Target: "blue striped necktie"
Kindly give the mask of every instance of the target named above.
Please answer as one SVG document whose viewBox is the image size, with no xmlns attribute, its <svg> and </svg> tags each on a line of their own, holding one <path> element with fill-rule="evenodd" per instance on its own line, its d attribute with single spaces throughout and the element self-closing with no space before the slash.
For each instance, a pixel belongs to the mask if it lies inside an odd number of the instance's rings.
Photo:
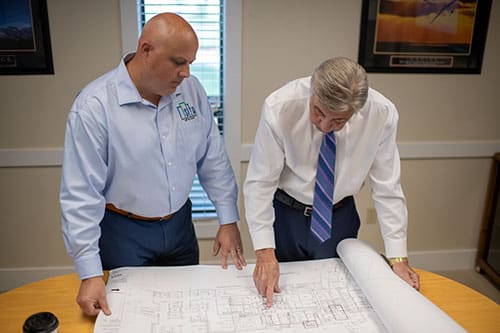
<svg viewBox="0 0 500 333">
<path fill-rule="evenodd" d="M 322 243 L 331 237 L 333 200 L 333 189 L 335 173 L 336 142 L 334 132 L 332 131 L 324 135 L 320 149 L 320 153 L 318 159 L 317 173 L 314 194 L 312 215 L 311 222 L 311 230 L 314 236 Z"/>
</svg>

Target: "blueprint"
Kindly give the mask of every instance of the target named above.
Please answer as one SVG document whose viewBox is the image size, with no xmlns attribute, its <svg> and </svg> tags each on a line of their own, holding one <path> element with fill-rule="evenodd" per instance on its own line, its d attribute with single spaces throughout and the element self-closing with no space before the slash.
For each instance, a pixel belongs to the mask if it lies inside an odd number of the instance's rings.
<svg viewBox="0 0 500 333">
<path fill-rule="evenodd" d="M 231 266 L 226 270 L 214 265 L 205 265 L 174 267 L 161 267 L 121 268 L 110 271 L 107 286 L 107 297 L 113 315 L 107 316 L 100 313 L 96 321 L 94 333 L 166 333 L 189 332 L 197 333 L 230 332 L 382 332 L 394 331 L 390 326 L 400 325 L 398 321 L 383 321 L 384 310 L 377 312 L 369 298 L 371 294 L 364 291 L 353 276 L 341 258 L 309 261 L 280 263 L 280 281 L 281 293 L 275 294 L 272 308 L 266 308 L 265 299 L 256 292 L 252 276 L 254 265 L 249 265 L 239 272 Z M 384 277 L 387 265 L 372 249 L 356 240 L 346 248 L 360 246 L 362 251 L 355 252 L 371 262 L 380 259 L 384 268 L 377 271 L 373 265 L 358 265 L 359 260 L 354 260 L 349 249 L 345 254 L 349 262 L 353 263 L 354 272 L 367 266 L 377 280 Z M 430 317 L 445 322 L 440 332 L 463 332 L 460 327 L 430 302 L 431 312 L 438 310 L 438 316 Z M 377 293 L 387 296 L 386 289 L 377 287 Z M 371 252 L 375 253 L 375 258 L 370 258 Z M 407 317 L 402 325 L 408 325 Z M 417 309 L 413 303 L 410 309 Z M 426 299 L 417 292 L 418 297 Z M 389 268 L 389 274 L 394 275 Z M 415 317 L 414 311 L 410 317 Z M 396 331 L 402 328 L 396 326 Z"/>
</svg>

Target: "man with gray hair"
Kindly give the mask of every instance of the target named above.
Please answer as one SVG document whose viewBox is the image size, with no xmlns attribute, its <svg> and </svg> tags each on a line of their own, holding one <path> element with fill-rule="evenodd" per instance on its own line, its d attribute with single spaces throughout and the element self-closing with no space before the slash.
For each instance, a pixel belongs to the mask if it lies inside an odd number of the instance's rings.
<svg viewBox="0 0 500 333">
<path fill-rule="evenodd" d="M 339 57 L 324 61 L 314 72 L 312 76 L 291 81 L 268 96 L 264 103 L 244 186 L 246 217 L 256 256 L 256 265 L 253 274 L 255 284 L 259 293 L 266 297 L 268 306 L 272 306 L 273 292 L 279 292 L 279 262 L 337 257 L 336 246 L 342 239 L 357 237 L 360 223 L 353 196 L 360 191 L 367 176 L 371 180 L 372 195 L 385 245 L 385 252 L 394 272 L 413 287 L 419 290 L 419 277 L 409 266 L 407 258 L 407 211 L 405 198 L 400 183 L 400 161 L 396 141 L 398 114 L 394 104 L 380 93 L 368 87 L 367 74 L 359 64 L 347 58 Z"/>
</svg>

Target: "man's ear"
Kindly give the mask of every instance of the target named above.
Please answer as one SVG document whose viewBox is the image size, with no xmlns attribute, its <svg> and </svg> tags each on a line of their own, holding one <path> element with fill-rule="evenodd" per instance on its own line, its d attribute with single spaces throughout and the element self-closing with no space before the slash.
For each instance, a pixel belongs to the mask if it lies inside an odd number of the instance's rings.
<svg viewBox="0 0 500 333">
<path fill-rule="evenodd" d="M 149 41 L 145 40 L 140 42 L 139 47 L 140 52 L 146 55 L 148 55 L 154 48 L 152 44 Z"/>
</svg>

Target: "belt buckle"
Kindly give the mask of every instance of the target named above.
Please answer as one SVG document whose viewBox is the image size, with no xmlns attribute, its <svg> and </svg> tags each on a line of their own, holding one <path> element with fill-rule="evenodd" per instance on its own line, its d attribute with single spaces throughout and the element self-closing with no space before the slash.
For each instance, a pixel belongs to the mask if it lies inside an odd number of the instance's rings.
<svg viewBox="0 0 500 333">
<path fill-rule="evenodd" d="M 304 216 L 311 216 L 312 211 L 312 207 L 305 207 L 304 212 L 303 211 Z"/>
</svg>

